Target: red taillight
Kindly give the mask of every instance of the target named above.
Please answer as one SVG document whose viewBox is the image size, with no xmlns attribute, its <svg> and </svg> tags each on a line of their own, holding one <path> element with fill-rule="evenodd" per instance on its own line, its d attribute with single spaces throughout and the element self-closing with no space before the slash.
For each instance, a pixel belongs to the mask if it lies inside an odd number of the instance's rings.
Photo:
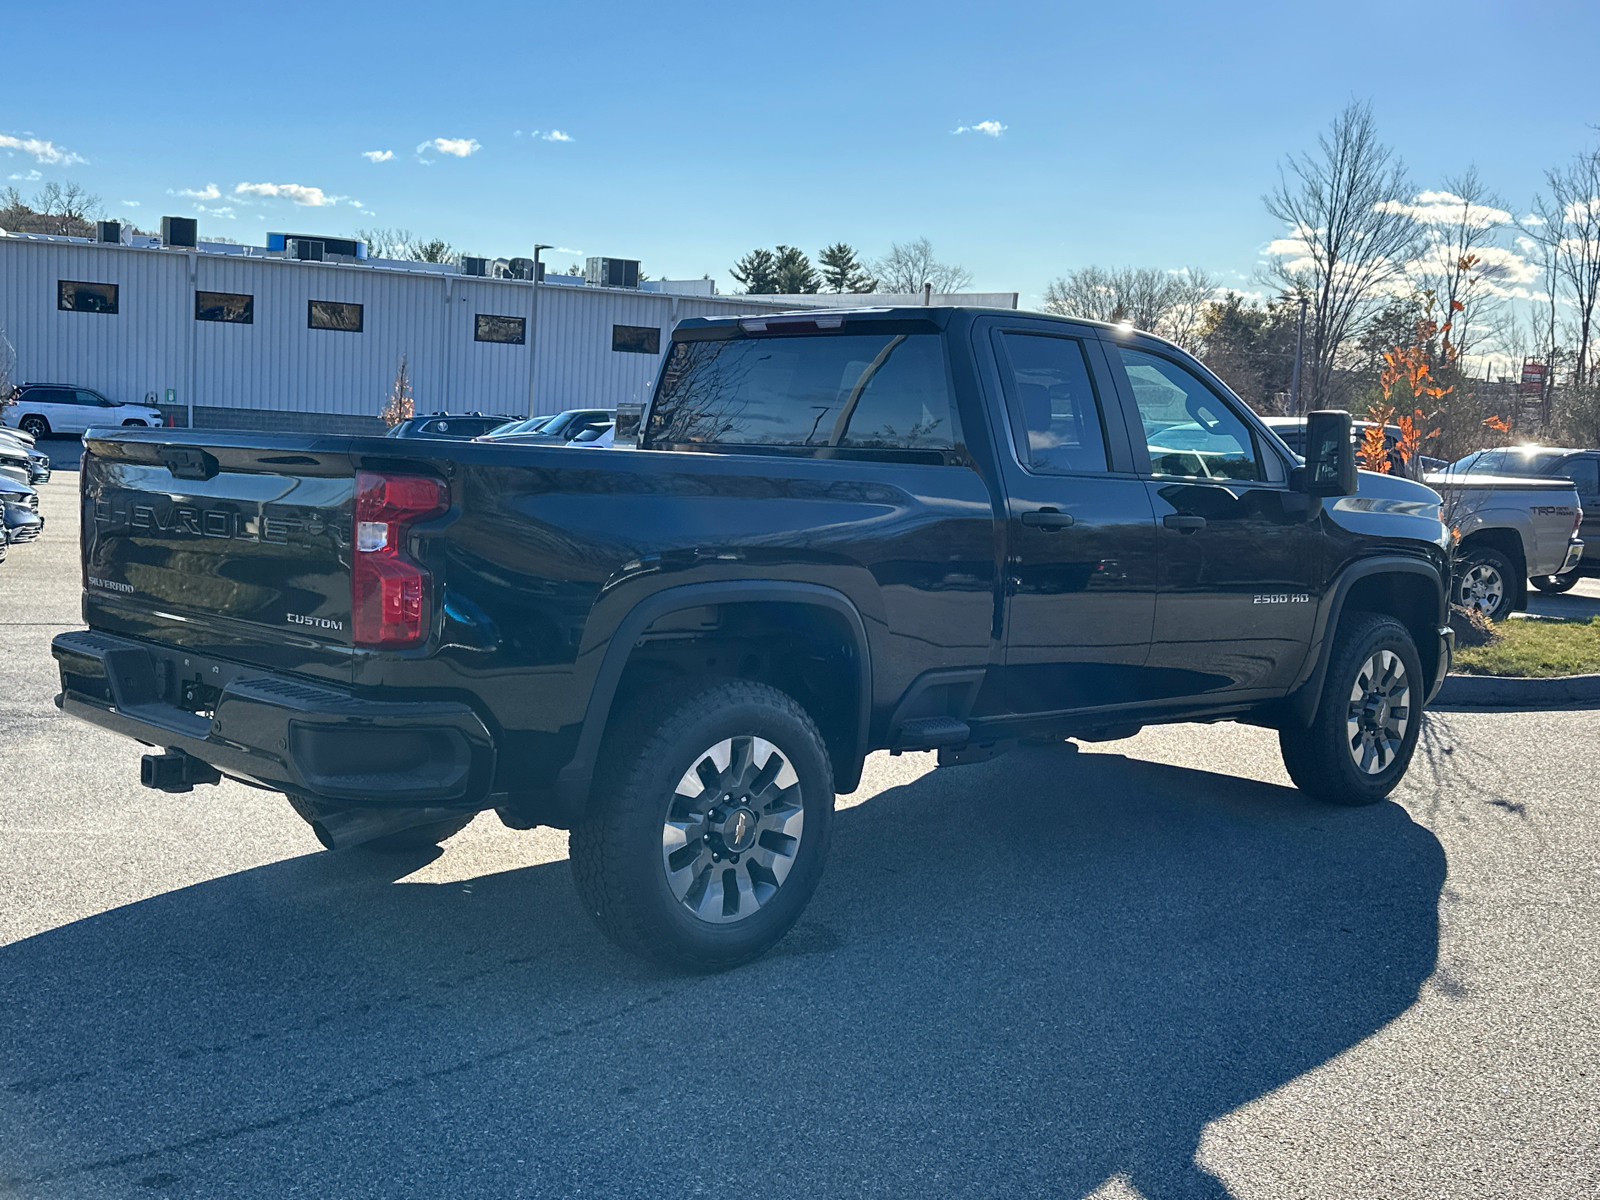
<svg viewBox="0 0 1600 1200">
<path fill-rule="evenodd" d="M 450 502 L 444 482 L 428 477 L 359 472 L 356 478 L 353 535 L 352 606 L 353 639 L 357 645 L 401 647 L 418 643 L 425 638 L 429 623 L 430 574 L 405 553 L 405 536 L 410 523 L 444 512 Z"/>
</svg>

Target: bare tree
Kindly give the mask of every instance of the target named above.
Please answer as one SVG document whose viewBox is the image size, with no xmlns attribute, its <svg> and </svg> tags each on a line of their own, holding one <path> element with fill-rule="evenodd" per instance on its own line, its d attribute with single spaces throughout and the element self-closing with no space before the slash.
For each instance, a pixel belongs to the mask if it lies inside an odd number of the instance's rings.
<svg viewBox="0 0 1600 1200">
<path fill-rule="evenodd" d="M 1204 271 L 1192 267 L 1179 272 L 1127 267 L 1111 270 L 1091 265 L 1051 281 L 1046 290 L 1044 309 L 1058 315 L 1110 322 L 1126 322 L 1137 328 L 1169 338 L 1191 352 L 1197 348 L 1210 303 L 1216 298 L 1217 286 Z"/>
<path fill-rule="evenodd" d="M 1274 246 L 1278 258 L 1268 275 L 1287 292 L 1304 287 L 1311 295 L 1304 380 L 1309 407 L 1331 402 L 1339 357 L 1381 301 L 1387 287 L 1403 273 L 1419 249 L 1419 225 L 1403 202 L 1412 194 L 1403 163 L 1378 140 L 1370 104 L 1352 103 L 1334 119 L 1329 131 L 1318 138 L 1318 154 L 1290 159 L 1280 171 L 1280 183 L 1264 200 L 1268 212 L 1289 227 L 1288 237 Z"/>
<path fill-rule="evenodd" d="M 1426 229 L 1424 247 L 1409 271 L 1419 289 L 1434 296 L 1440 320 L 1450 322 L 1450 344 L 1463 357 L 1487 338 L 1503 332 L 1501 320 L 1512 255 L 1495 244 L 1500 230 L 1512 223 L 1503 200 L 1489 190 L 1478 177 L 1475 167 L 1470 167 L 1462 174 L 1445 180 L 1442 192 L 1421 192 L 1410 205 L 1403 205 Z"/>
<path fill-rule="evenodd" d="M 414 400 L 408 368 L 407 354 L 401 353 L 397 367 L 397 371 L 380 415 L 386 426 L 392 428 L 414 416 Z"/>
<path fill-rule="evenodd" d="M 875 262 L 870 269 L 876 277 L 879 289 L 887 293 L 910 294 L 922 292 L 931 283 L 933 292 L 943 294 L 959 292 L 972 284 L 972 274 L 958 265 L 941 263 L 936 258 L 930 241 L 924 237 L 909 242 L 892 244 L 889 253 Z"/>
<path fill-rule="evenodd" d="M 1536 198 L 1534 210 L 1539 222 L 1537 240 L 1547 243 L 1553 254 L 1556 278 L 1573 304 L 1576 342 L 1572 381 L 1582 387 L 1593 373 L 1594 335 L 1594 310 L 1600 294 L 1600 149 L 1581 153 L 1567 168 L 1552 168 L 1545 176 L 1550 195 Z"/>
<path fill-rule="evenodd" d="M 0 407 L 12 403 L 11 396 L 17 383 L 16 374 L 16 356 L 14 348 L 5 333 L 4 329 L 0 326 Z"/>
<path fill-rule="evenodd" d="M 367 244 L 369 257 L 389 259 L 411 259 L 410 248 L 417 242 L 410 230 L 401 228 L 356 229 L 355 237 Z"/>
</svg>

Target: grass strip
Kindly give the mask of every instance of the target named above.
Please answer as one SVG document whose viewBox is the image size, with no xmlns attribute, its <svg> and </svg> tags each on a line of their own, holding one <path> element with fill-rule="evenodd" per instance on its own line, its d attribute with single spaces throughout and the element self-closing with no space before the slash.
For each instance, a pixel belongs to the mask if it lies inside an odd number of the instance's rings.
<svg viewBox="0 0 1600 1200">
<path fill-rule="evenodd" d="M 1586 622 L 1533 619 L 1508 620 L 1493 626 L 1498 637 L 1491 645 L 1459 648 L 1452 667 L 1456 673 L 1534 678 L 1600 673 L 1600 616 Z"/>
</svg>

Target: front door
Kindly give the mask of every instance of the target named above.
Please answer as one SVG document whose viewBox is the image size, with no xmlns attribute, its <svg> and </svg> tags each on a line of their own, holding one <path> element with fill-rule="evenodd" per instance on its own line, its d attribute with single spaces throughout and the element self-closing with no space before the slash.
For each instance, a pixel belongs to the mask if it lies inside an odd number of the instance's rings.
<svg viewBox="0 0 1600 1200">
<path fill-rule="evenodd" d="M 991 325 L 989 335 L 1004 395 L 1007 426 L 997 437 L 1008 502 L 1007 613 L 1004 688 L 1006 707 L 1016 713 L 1047 713 L 1131 703 L 1151 698 L 1146 669 L 1155 603 L 1157 532 L 1143 482 L 1132 470 L 1131 452 L 1103 355 L 1089 330 L 1082 339 L 1018 325 Z"/>
<path fill-rule="evenodd" d="M 1305 495 L 1288 489 L 1288 464 L 1261 439 L 1217 388 L 1174 358 L 1153 350 L 1106 342 L 1109 356 L 1124 369 L 1122 379 L 1137 408 L 1149 461 L 1148 487 L 1161 546 L 1162 568 L 1149 666 L 1170 698 L 1198 697 L 1221 692 L 1287 689 L 1304 661 L 1321 595 L 1321 527 Z"/>
</svg>

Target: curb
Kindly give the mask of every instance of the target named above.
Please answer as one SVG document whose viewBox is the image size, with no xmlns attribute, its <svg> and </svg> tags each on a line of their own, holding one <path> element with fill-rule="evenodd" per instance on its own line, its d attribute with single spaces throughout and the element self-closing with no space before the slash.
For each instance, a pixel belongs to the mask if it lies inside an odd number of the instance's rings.
<svg viewBox="0 0 1600 1200">
<path fill-rule="evenodd" d="M 1460 707 L 1522 709 L 1557 707 L 1576 704 L 1600 705 L 1600 674 L 1531 678 L 1449 674 L 1430 707 Z"/>
</svg>

